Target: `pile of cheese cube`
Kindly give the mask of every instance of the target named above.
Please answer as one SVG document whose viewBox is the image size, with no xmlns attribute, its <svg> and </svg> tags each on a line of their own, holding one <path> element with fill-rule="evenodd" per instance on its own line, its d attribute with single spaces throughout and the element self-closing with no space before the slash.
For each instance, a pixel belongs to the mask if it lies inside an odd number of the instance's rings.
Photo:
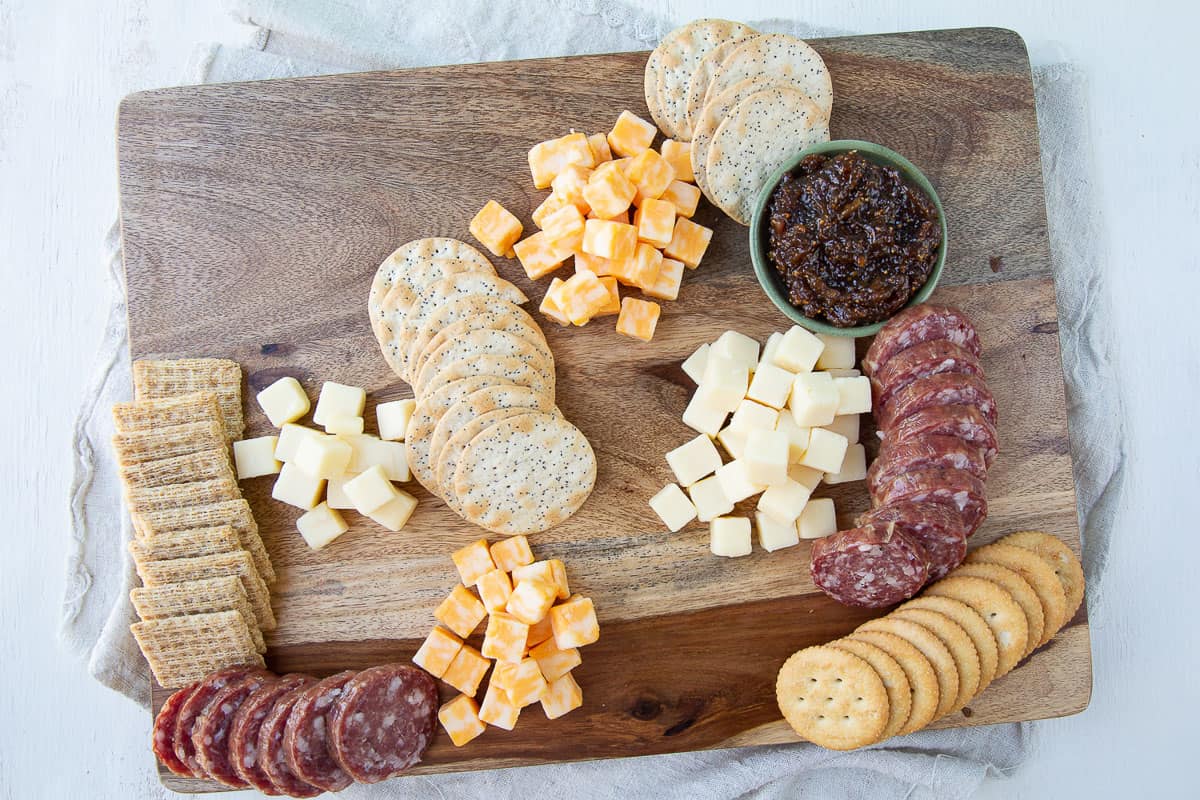
<svg viewBox="0 0 1200 800">
<path fill-rule="evenodd" d="M 488 724 L 512 731 L 523 708 L 539 701 L 548 719 L 556 719 L 582 705 L 582 691 L 570 672 L 582 663 L 579 648 L 599 640 L 599 630 L 592 599 L 570 593 L 564 564 L 558 559 L 535 561 L 526 536 L 518 535 L 491 545 L 485 540 L 477 541 L 451 554 L 462 581 L 433 613 L 442 626 L 435 626 L 413 658 L 414 663 L 461 692 L 440 708 L 438 718 L 456 746 L 462 746 L 483 733 Z M 465 643 L 487 616 L 486 632 L 479 650 Z M 494 659 L 495 665 L 481 705 L 474 699 Z"/>
<path fill-rule="evenodd" d="M 611 132 L 589 136 L 577 132 L 538 144 L 529 151 L 529 164 L 535 188 L 553 190 L 531 215 L 539 231 L 521 240 L 524 227 L 518 218 L 491 199 L 469 224 L 472 235 L 497 256 L 517 257 L 530 279 L 537 280 L 556 271 L 572 258 L 575 272 L 569 279 L 553 278 L 539 311 L 562 325 L 584 325 L 595 317 L 617 314 L 617 332 L 648 342 L 653 336 L 661 310 L 656 302 L 621 296 L 618 284 L 639 289 L 644 295 L 661 300 L 676 300 L 685 268 L 697 268 L 711 240 L 712 230 L 691 221 L 702 194 L 693 181 L 689 143 L 666 139 L 657 152 L 651 146 L 658 131 L 653 124 L 623 110 Z"/>
<path fill-rule="evenodd" d="M 830 498 L 810 498 L 817 486 L 865 479 L 866 472 L 865 449 L 859 442 L 859 415 L 871 411 L 870 381 L 856 370 L 853 338 L 815 335 L 796 325 L 785 333 L 772 333 L 760 357 L 758 341 L 730 330 L 710 344 L 704 344 L 683 363 L 683 369 L 698 385 L 682 420 L 701 435 L 665 455 L 679 483 L 668 484 L 650 500 L 650 505 L 672 532 L 695 520 L 710 523 L 711 549 L 715 555 L 731 557 L 749 555 L 752 550 L 751 519 L 729 515 L 737 503 L 759 494 L 753 520 L 762 549 L 772 551 L 798 544 L 799 540 L 824 537 L 837 531 L 835 508 Z M 714 443 L 714 439 L 731 459 L 726 464 Z"/>
<path fill-rule="evenodd" d="M 349 529 L 339 510 L 354 509 L 391 531 L 400 531 L 417 506 L 417 499 L 392 484 L 411 480 L 403 438 L 416 401 L 407 399 L 377 405 L 375 410 L 380 436 L 364 434 L 365 389 L 331 382 L 323 384 L 313 416 L 314 424 L 324 427 L 325 432 L 294 423 L 310 411 L 310 401 L 301 384 L 293 377 L 281 378 L 256 395 L 260 406 L 280 434 L 233 442 L 238 480 L 278 473 L 271 497 L 306 511 L 297 521 L 297 529 L 311 548 L 319 551 Z"/>
</svg>

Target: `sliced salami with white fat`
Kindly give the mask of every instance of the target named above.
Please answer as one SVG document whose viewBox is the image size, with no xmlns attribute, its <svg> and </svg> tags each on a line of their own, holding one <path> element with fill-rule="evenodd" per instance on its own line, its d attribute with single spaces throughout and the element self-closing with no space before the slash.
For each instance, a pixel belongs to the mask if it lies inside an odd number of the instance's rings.
<svg viewBox="0 0 1200 800">
<path fill-rule="evenodd" d="M 388 664 L 364 670 L 349 680 L 328 716 L 327 732 L 330 751 L 345 772 L 358 782 L 376 783 L 401 774 L 419 761 L 433 738 L 438 700 L 437 685 L 427 673 L 410 665 Z"/>
<path fill-rule="evenodd" d="M 155 717 L 152 733 L 152 749 L 157 758 L 174 774 L 185 777 L 194 777 L 193 772 L 176 756 L 174 737 L 176 725 L 181 708 L 200 685 L 199 681 L 173 693 L 164 703 Z"/>
<path fill-rule="evenodd" d="M 897 475 L 890 483 L 882 485 L 872 496 L 876 506 L 882 506 L 903 501 L 918 503 L 936 503 L 953 508 L 961 515 L 965 532 L 968 537 L 974 534 L 987 516 L 986 488 L 984 482 L 964 470 L 950 469 L 929 469 Z"/>
<path fill-rule="evenodd" d="M 345 685 L 358 673 L 351 671 L 345 671 L 326 678 L 302 692 L 293 707 L 286 725 L 283 743 L 284 754 L 291 771 L 303 781 L 331 792 L 341 791 L 352 783 L 352 779 L 339 765 L 328 748 L 328 715 L 343 693 Z"/>
<path fill-rule="evenodd" d="M 873 408 L 880 409 L 885 407 L 893 395 L 916 380 L 938 374 L 960 374 L 984 377 L 983 370 L 978 358 L 967 350 L 946 339 L 938 339 L 919 344 L 898 353 L 885 363 L 871 379 L 873 394 Z"/>
<path fill-rule="evenodd" d="M 311 798 L 322 794 L 323 790 L 302 780 L 291 770 L 286 757 L 284 743 L 287 723 L 296 703 L 308 688 L 310 684 L 303 684 L 289 691 L 278 699 L 261 724 L 257 746 L 258 765 L 265 773 L 277 792 L 298 798 Z"/>
<path fill-rule="evenodd" d="M 310 676 L 298 674 L 289 674 L 265 684 L 245 699 L 238 710 L 230 727 L 229 740 L 229 757 L 234 770 L 242 780 L 265 794 L 276 795 L 280 793 L 259 762 L 258 739 L 264 722 L 279 699 L 295 690 L 315 683 L 316 679 Z"/>
<path fill-rule="evenodd" d="M 891 400 L 875 415 L 879 430 L 886 432 L 896 425 L 898 421 L 906 419 L 926 408 L 955 405 L 964 405 L 976 407 L 988 422 L 996 426 L 998 415 L 994 397 L 983 380 L 977 376 L 947 373 L 922 378 L 913 382 L 892 396 Z"/>
<path fill-rule="evenodd" d="M 862 362 L 863 372 L 869 377 L 874 377 L 885 364 L 898 353 L 925 342 L 935 340 L 947 340 L 978 357 L 981 352 L 979 337 L 972 324 L 962 312 L 950 307 L 925 304 L 920 304 L 904 310 L 892 318 L 876 335 Z"/>
<path fill-rule="evenodd" d="M 881 448 L 879 454 L 867 472 L 867 487 L 873 493 L 882 485 L 890 482 L 899 474 L 934 468 L 945 468 L 962 469 L 983 480 L 988 476 L 983 450 L 979 446 L 954 436 L 940 435 L 928 435 L 905 442 L 893 443 L 889 440 Z"/>
<path fill-rule="evenodd" d="M 244 788 L 248 786 L 247 782 L 241 779 L 231 762 L 228 736 L 235 716 L 244 700 L 265 684 L 274 679 L 272 675 L 265 673 L 256 673 L 232 681 L 214 695 L 194 726 L 192 738 L 198 761 L 208 776 L 222 784 L 234 788 Z"/>
<path fill-rule="evenodd" d="M 936 406 L 924 409 L 903 420 L 898 421 L 892 430 L 882 433 L 885 445 L 890 447 L 900 443 L 915 441 L 925 437 L 942 435 L 955 436 L 982 449 L 986 466 L 990 468 L 998 453 L 998 439 L 996 429 L 974 406 L 953 405 L 949 406 Z"/>
<path fill-rule="evenodd" d="M 920 545 L 926 556 L 929 564 L 928 580 L 938 580 L 963 561 L 967 547 L 967 538 L 960 515 L 953 508 L 933 503 L 898 502 L 877 508 L 860 516 L 855 523 L 860 525 L 893 523 L 897 530 L 907 535 Z"/>
<path fill-rule="evenodd" d="M 201 681 L 182 705 L 176 719 L 173 737 L 176 757 L 196 777 L 208 777 L 197 757 L 193 742 L 193 735 L 195 724 L 215 694 L 233 681 L 255 674 L 269 675 L 266 671 L 254 666 L 240 665 L 216 670 Z"/>
<path fill-rule="evenodd" d="M 895 604 L 916 594 L 926 582 L 930 570 L 924 551 L 912 538 L 897 529 L 894 524 L 871 524 L 843 531 L 815 541 L 812 548 L 810 569 L 814 583 L 829 596 L 846 605 L 869 608 L 879 608 Z"/>
</svg>

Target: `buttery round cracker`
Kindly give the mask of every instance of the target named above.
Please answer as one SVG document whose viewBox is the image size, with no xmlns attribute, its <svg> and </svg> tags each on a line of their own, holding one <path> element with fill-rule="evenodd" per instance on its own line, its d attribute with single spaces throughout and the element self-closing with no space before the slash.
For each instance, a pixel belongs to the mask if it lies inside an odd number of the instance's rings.
<svg viewBox="0 0 1200 800">
<path fill-rule="evenodd" d="M 433 476 L 430 447 L 432 435 L 439 420 L 458 401 L 479 389 L 507 383 L 503 378 L 487 375 L 478 375 L 463 378 L 447 384 L 431 394 L 418 400 L 411 415 L 405 435 L 405 448 L 407 461 L 414 477 L 430 492 L 437 494 L 437 486 Z"/>
<path fill-rule="evenodd" d="M 1000 540 L 1004 543 L 1024 548 L 1033 552 L 1051 565 L 1064 589 L 1066 601 L 1066 622 L 1074 617 L 1083 601 L 1085 590 L 1085 578 L 1080 561 L 1066 544 L 1052 535 L 1038 531 L 1024 531 L 1011 534 Z"/>
<path fill-rule="evenodd" d="M 440 487 L 443 499 L 456 513 L 462 514 L 461 505 L 453 490 L 453 479 L 459 461 L 469 442 L 487 428 L 504 419 L 525 414 L 539 409 L 518 407 L 499 409 L 480 415 L 453 433 L 436 457 L 435 474 L 436 485 Z"/>
<path fill-rule="evenodd" d="M 381 305 L 384 299 L 397 284 L 407 285 L 415 300 L 416 293 L 408 283 L 409 270 L 416 264 L 428 259 L 440 258 L 464 259 L 476 262 L 481 269 L 493 269 L 485 256 L 473 247 L 459 240 L 441 237 L 431 237 L 408 242 L 395 249 L 379 266 L 370 288 L 368 302 L 368 311 L 373 331 L 377 329 Z"/>
<path fill-rule="evenodd" d="M 542 373 L 516 357 L 486 354 L 468 361 L 457 361 L 446 365 L 428 382 L 425 394 L 430 395 L 449 383 L 469 377 L 482 376 L 492 376 L 499 379 L 494 383 L 509 383 L 529 387 L 540 393 L 554 397 L 554 385 L 546 380 Z"/>
<path fill-rule="evenodd" d="M 959 677 L 958 695 L 948 712 L 953 713 L 960 710 L 979 693 L 982 675 L 979 656 L 972 640 L 965 630 L 950 618 L 935 611 L 913 608 L 901 608 L 889 613 L 890 617 L 913 622 L 925 628 L 935 635 L 947 648 L 954 660 Z"/>
<path fill-rule="evenodd" d="M 997 678 L 1007 674 L 1023 658 L 1028 640 L 1028 621 L 1022 609 L 1008 592 L 998 584 L 981 578 L 960 575 L 956 572 L 932 584 L 925 589 L 924 596 L 942 596 L 957 600 L 978 612 L 988 625 L 997 643 L 998 653 Z"/>
<path fill-rule="evenodd" d="M 500 297 L 467 294 L 453 296 L 437 307 L 422 324 L 409 343 L 409 359 L 418 364 L 423 355 L 429 352 L 429 346 L 434 338 L 451 326 L 459 322 L 472 319 L 484 313 L 511 313 L 541 334 L 540 327 L 530 314 L 515 303 Z"/>
<path fill-rule="evenodd" d="M 870 744 L 878 740 L 887 726 L 889 715 L 888 694 L 882 678 L 867 661 L 848 651 L 827 646 L 816 646 L 800 650 L 787 659 L 779 671 L 776 684 L 776 700 L 787 722 L 802 738 L 829 749 L 850 750 Z"/>
<path fill-rule="evenodd" d="M 542 353 L 525 339 L 501 330 L 484 328 L 474 330 L 446 342 L 427 359 L 419 374 L 415 375 L 412 384 L 414 392 L 417 396 L 425 395 L 425 387 L 444 368 L 459 361 L 470 361 L 485 355 L 513 356 L 536 370 L 552 387 L 555 382 L 554 362 L 546 360 Z"/>
<path fill-rule="evenodd" d="M 683 137 L 695 141 L 695 127 L 704 106 L 704 101 L 711 78 L 720 62 L 734 49 L 748 37 L 726 40 L 704 55 L 688 80 L 687 91 L 684 103 L 684 109 L 679 132 Z"/>
<path fill-rule="evenodd" d="M 1020 547 L 1000 542 L 996 542 L 973 551 L 966 558 L 966 563 L 994 563 L 1012 570 L 1022 577 L 1033 589 L 1042 607 L 1044 622 L 1044 630 L 1038 645 L 1047 643 L 1062 627 L 1066 621 L 1067 602 L 1064 588 L 1051 565 L 1035 553 Z"/>
<path fill-rule="evenodd" d="M 980 692 L 988 686 L 996 677 L 999 660 L 999 650 L 995 637 L 984 618 L 979 612 L 963 603 L 950 597 L 923 595 L 902 604 L 899 609 L 923 609 L 937 612 L 951 619 L 959 625 L 970 637 L 976 649 L 980 664 Z"/>
<path fill-rule="evenodd" d="M 934 720 L 946 715 L 958 699 L 960 681 L 956 662 L 953 656 L 941 640 L 927 629 L 910 621 L 890 616 L 885 616 L 868 621 L 855 630 L 862 631 L 881 631 L 894 634 L 907 641 L 918 649 L 933 665 L 938 683 L 939 698 Z"/>
<path fill-rule="evenodd" d="M 686 108 L 686 99 L 688 84 L 694 71 L 706 54 L 724 42 L 757 32 L 742 23 L 719 19 L 699 19 L 686 24 L 669 33 L 659 44 L 656 50 L 658 56 L 656 87 L 656 100 L 660 114 L 654 120 L 665 135 L 677 139 L 681 138 L 680 130 Z"/>
<path fill-rule="evenodd" d="M 596 458 L 590 443 L 579 429 L 558 414 L 539 411 L 508 418 L 484 430 L 469 442 L 456 468 L 453 487 L 467 520 L 492 531 L 509 535 L 538 533 L 559 524 L 577 511 L 591 493 L 596 479 Z"/>
<path fill-rule="evenodd" d="M 711 78 L 705 99 L 705 103 L 729 88 L 749 78 L 769 79 L 778 78 L 789 82 L 814 101 L 825 123 L 829 121 L 833 100 L 833 95 L 830 74 L 820 55 L 804 41 L 786 34 L 764 34 L 745 41 L 725 57 Z"/>
<path fill-rule="evenodd" d="M 964 563 L 955 569 L 953 574 L 990 580 L 1000 586 L 1011 595 L 1026 616 L 1028 627 L 1028 636 L 1024 656 L 1028 656 L 1040 644 L 1045 628 L 1045 621 L 1041 604 L 1032 586 L 1014 571 L 998 564 L 982 563 Z"/>
<path fill-rule="evenodd" d="M 753 93 L 738 104 L 720 124 L 710 140 L 705 161 L 705 176 L 710 200 L 740 224 L 749 225 L 757 197 L 768 179 L 787 159 L 811 145 L 829 139 L 828 122 L 820 118 L 818 108 L 807 95 L 794 88 L 775 86 Z"/>
<path fill-rule="evenodd" d="M 876 630 L 865 630 L 859 629 L 849 635 L 846 639 L 862 641 L 874 645 L 892 657 L 902 668 L 909 682 L 911 693 L 910 714 L 906 723 L 899 732 L 901 736 L 922 729 L 934 719 L 940 700 L 940 690 L 934 666 L 916 647 L 906 640 L 894 634 Z"/>
<path fill-rule="evenodd" d="M 907 676 L 899 663 L 882 649 L 865 641 L 845 638 L 829 642 L 827 646 L 847 651 L 866 661 L 882 679 L 888 696 L 889 716 L 887 724 L 879 737 L 880 741 L 888 739 L 898 734 L 904 727 L 910 715 L 912 703 L 912 692 Z"/>
<path fill-rule="evenodd" d="M 419 375 L 429 356 L 448 340 L 455 339 L 470 331 L 486 328 L 501 330 L 525 339 L 538 350 L 548 362 L 553 363 L 553 355 L 543 334 L 534 321 L 520 308 L 506 301 L 499 301 L 508 307 L 493 309 L 483 307 L 468 316 L 440 329 L 417 354 L 411 363 L 413 373 Z M 434 316 L 442 316 L 444 305 Z M 480 298 L 469 296 L 473 301 Z"/>
</svg>

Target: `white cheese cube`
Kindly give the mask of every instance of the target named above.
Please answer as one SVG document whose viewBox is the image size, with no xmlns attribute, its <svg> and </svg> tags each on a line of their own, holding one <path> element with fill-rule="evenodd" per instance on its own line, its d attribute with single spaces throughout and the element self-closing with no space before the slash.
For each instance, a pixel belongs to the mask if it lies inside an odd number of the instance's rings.
<svg viewBox="0 0 1200 800">
<path fill-rule="evenodd" d="M 697 517 L 700 522 L 707 522 L 720 515 L 728 513 L 734 509 L 734 503 L 725 493 L 718 478 L 714 476 L 702 480 L 687 488 L 688 493 L 697 511 Z"/>
<path fill-rule="evenodd" d="M 850 336 L 836 336 L 821 334 L 817 334 L 824 347 L 815 364 L 816 369 L 820 370 L 853 368 L 856 362 L 855 343 L 855 338 Z"/>
<path fill-rule="evenodd" d="M 314 437 L 307 438 L 299 444 L 293 464 L 309 475 L 323 479 L 333 476 L 337 476 L 347 472 L 353 452 L 349 444 L 335 437 L 326 436 L 318 438 Z"/>
<path fill-rule="evenodd" d="M 732 412 L 745 396 L 749 383 L 749 368 L 733 359 L 710 352 L 703 378 L 700 385 L 702 390 L 707 392 L 713 406 L 727 412 Z"/>
<path fill-rule="evenodd" d="M 865 449 L 862 444 L 850 444 L 847 448 L 840 469 L 835 472 L 825 474 L 824 481 L 828 484 L 836 484 L 864 480 L 866 476 L 866 464 Z"/>
<path fill-rule="evenodd" d="M 301 384 L 293 377 L 282 377 L 257 394 L 257 401 L 273 426 L 280 427 L 287 423 L 293 422 L 307 414 L 311 406 L 310 401 Z"/>
<path fill-rule="evenodd" d="M 798 483 L 808 488 L 811 492 L 819 485 L 824 475 L 823 471 L 797 464 L 789 465 L 788 474 L 789 479 Z"/>
<path fill-rule="evenodd" d="M 684 372 L 698 385 L 702 382 L 707 363 L 710 347 L 708 343 L 702 345 L 685 360 L 683 361 L 681 366 Z"/>
<path fill-rule="evenodd" d="M 355 508 L 354 503 L 344 491 L 345 483 L 352 479 L 354 475 L 349 473 L 327 479 L 326 494 L 326 502 L 332 509 L 346 510 Z"/>
<path fill-rule="evenodd" d="M 836 378 L 832 379 L 839 397 L 836 415 L 845 415 L 867 413 L 871 411 L 872 405 L 872 397 L 870 381 L 866 376 L 858 377 Z"/>
<path fill-rule="evenodd" d="M 308 438 L 321 438 L 325 436 L 322 432 L 303 426 L 289 423 L 282 426 L 275 449 L 275 459 L 286 463 L 294 460 L 300 444 Z"/>
<path fill-rule="evenodd" d="M 362 435 L 365 427 L 363 417 L 339 417 L 341 416 L 328 419 L 324 426 L 327 433 L 333 435 Z"/>
<path fill-rule="evenodd" d="M 745 517 L 717 517 L 710 522 L 710 549 L 714 555 L 724 557 L 739 557 L 749 555 L 752 551 L 751 521 Z"/>
<path fill-rule="evenodd" d="M 789 463 L 794 464 L 799 462 L 808 446 L 811 432 L 810 428 L 797 425 L 791 413 L 781 413 L 775 429 L 787 436 L 789 445 Z"/>
<path fill-rule="evenodd" d="M 721 428 L 728 413 L 728 409 L 723 409 L 712 394 L 702 385 L 693 395 L 682 417 L 684 424 L 701 433 L 711 436 L 716 435 Z"/>
<path fill-rule="evenodd" d="M 795 374 L 772 364 L 761 364 L 754 374 L 746 396 L 750 399 L 776 409 L 781 409 L 785 407 L 790 395 Z"/>
<path fill-rule="evenodd" d="M 813 427 L 826 425 L 832 422 L 836 414 L 839 397 L 834 381 L 825 373 L 803 373 L 797 375 L 794 381 L 789 405 L 795 422 L 802 427 Z"/>
<path fill-rule="evenodd" d="M 344 484 L 343 489 L 357 510 L 363 514 L 369 514 L 376 511 L 397 496 L 398 491 L 387 478 L 381 467 L 374 466 Z"/>
<path fill-rule="evenodd" d="M 359 387 L 354 387 L 328 381 L 323 384 L 313 416 L 314 423 L 323 426 L 331 419 L 338 417 L 356 417 L 362 415 L 365 404 L 365 390 Z"/>
<path fill-rule="evenodd" d="M 773 332 L 768 338 L 763 348 L 757 369 L 761 369 L 763 365 L 770 365 L 774 366 L 774 357 L 783 339 L 783 334 L 779 332 Z"/>
<path fill-rule="evenodd" d="M 233 442 L 233 453 L 238 480 L 278 473 L 282 465 L 274 456 L 279 436 L 264 436 L 255 438 Z"/>
<path fill-rule="evenodd" d="M 824 370 L 828 374 L 833 378 L 844 377 L 857 377 L 863 374 L 859 369 L 835 369 Z"/>
<path fill-rule="evenodd" d="M 782 522 L 760 511 L 755 513 L 755 527 L 757 528 L 760 546 L 766 551 L 771 552 L 799 544 L 798 530 L 794 521 Z"/>
<path fill-rule="evenodd" d="M 846 437 L 823 428 L 814 428 L 810 440 L 809 446 L 800 462 L 803 465 L 826 472 L 835 472 L 839 470 L 844 459 L 849 443 Z"/>
<path fill-rule="evenodd" d="M 846 437 L 848 441 L 852 444 L 859 442 L 860 436 L 860 416 L 857 414 L 837 415 L 831 423 L 821 427 Z"/>
<path fill-rule="evenodd" d="M 678 486 L 672 483 L 666 486 L 650 499 L 649 504 L 651 508 L 662 520 L 671 532 L 676 532 L 697 517 L 697 511 L 695 506 Z"/>
<path fill-rule="evenodd" d="M 749 399 L 745 399 L 739 403 L 730 421 L 731 427 L 747 432 L 754 429 L 774 430 L 780 415 L 778 411 L 774 409 Z"/>
<path fill-rule="evenodd" d="M 394 497 L 382 506 L 367 515 L 372 520 L 391 531 L 398 531 L 402 529 L 417 507 L 417 499 L 402 490 L 396 490 Z"/>
<path fill-rule="evenodd" d="M 348 526 L 339 512 L 331 508 L 325 503 L 321 503 L 313 509 L 300 516 L 296 523 L 298 531 L 312 550 L 320 550 L 336 539 L 342 534 L 348 530 Z"/>
<path fill-rule="evenodd" d="M 748 476 L 754 484 L 766 487 L 777 485 L 787 480 L 787 470 L 789 462 L 789 442 L 786 434 L 773 430 L 754 429 L 748 432 L 745 456 L 742 460 L 746 463 Z"/>
<path fill-rule="evenodd" d="M 407 428 L 416 404 L 416 400 L 410 398 L 384 403 L 377 405 L 375 410 L 380 439 L 390 441 L 404 441 Z"/>
<path fill-rule="evenodd" d="M 311 510 L 319 503 L 326 483 L 323 479 L 311 476 L 292 463 L 285 462 L 272 489 L 272 498 L 305 510 Z"/>
<path fill-rule="evenodd" d="M 666 460 L 681 485 L 686 487 L 713 473 L 722 463 L 720 455 L 709 436 L 704 433 L 683 445 L 667 453 Z"/>
<path fill-rule="evenodd" d="M 831 535 L 837 531 L 836 515 L 833 500 L 828 498 L 817 498 L 810 501 L 807 505 L 797 521 L 797 530 L 801 539 L 814 539 L 821 538 Z"/>
<path fill-rule="evenodd" d="M 736 459 L 720 467 L 716 472 L 716 477 L 726 498 L 734 504 L 761 492 L 766 488 L 766 484 L 757 484 L 751 478 L 747 461 L 743 459 Z"/>
<path fill-rule="evenodd" d="M 794 373 L 806 373 L 812 371 L 824 348 L 824 343 L 816 336 L 800 326 L 794 326 L 784 334 L 774 357 L 775 365 Z"/>
<path fill-rule="evenodd" d="M 720 431 L 717 436 L 717 440 L 732 459 L 742 458 L 744 454 L 747 435 L 749 431 L 735 427 L 731 424 Z"/>
<path fill-rule="evenodd" d="M 710 351 L 710 356 L 717 355 L 730 359 L 742 365 L 749 371 L 754 370 L 757 366 L 759 354 L 759 345 L 757 341 L 743 334 L 731 330 L 725 332 L 714 342 Z"/>
<path fill-rule="evenodd" d="M 353 455 L 347 472 L 357 474 L 363 472 L 374 466 L 381 466 L 389 481 L 407 482 L 411 477 L 405 446 L 402 442 L 385 441 L 370 435 L 345 437 L 353 449 Z"/>
<path fill-rule="evenodd" d="M 757 506 L 758 510 L 769 515 L 775 519 L 792 524 L 799 517 L 809 500 L 812 490 L 808 487 L 789 478 L 779 485 L 768 487 L 760 497 Z"/>
</svg>

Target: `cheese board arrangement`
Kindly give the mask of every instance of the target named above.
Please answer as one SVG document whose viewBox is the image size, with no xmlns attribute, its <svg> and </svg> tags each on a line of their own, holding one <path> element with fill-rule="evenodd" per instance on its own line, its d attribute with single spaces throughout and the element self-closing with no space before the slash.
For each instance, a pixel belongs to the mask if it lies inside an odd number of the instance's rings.
<svg viewBox="0 0 1200 800">
<path fill-rule="evenodd" d="M 164 785 L 184 793 L 246 788 L 304 798 L 404 775 L 800 741 L 845 751 L 918 730 L 1054 717 L 1082 711 L 1091 693 L 1090 651 L 1031 79 L 1023 44 L 1013 32 L 986 28 L 806 41 L 709 18 L 672 30 L 654 51 L 156 90 L 122 102 L 117 145 L 135 399 L 114 408 L 114 447 L 136 536 L 128 550 L 140 577 L 133 632 L 152 670 L 153 750 Z"/>
</svg>

